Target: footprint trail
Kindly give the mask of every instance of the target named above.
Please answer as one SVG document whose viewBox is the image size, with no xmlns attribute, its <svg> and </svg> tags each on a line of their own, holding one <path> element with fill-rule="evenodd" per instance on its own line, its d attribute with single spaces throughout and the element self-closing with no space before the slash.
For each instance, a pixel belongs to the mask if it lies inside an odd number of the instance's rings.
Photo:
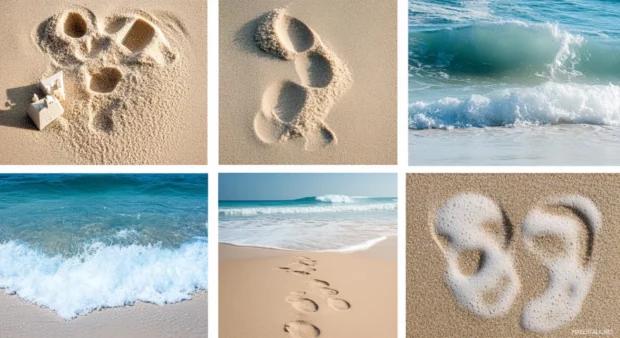
<svg viewBox="0 0 620 338">
<path fill-rule="evenodd" d="M 351 74 L 345 63 L 323 43 L 318 34 L 298 19 L 288 15 L 285 9 L 277 9 L 268 13 L 256 31 L 255 38 L 257 45 L 265 52 L 287 61 L 293 61 L 301 84 L 290 81 L 281 81 L 272 85 L 264 92 L 260 110 L 254 117 L 254 132 L 260 140 L 268 144 L 283 142 L 300 137 L 305 140 L 305 150 L 315 151 L 337 143 L 337 137 L 325 121 L 334 105 L 352 84 Z"/>
</svg>

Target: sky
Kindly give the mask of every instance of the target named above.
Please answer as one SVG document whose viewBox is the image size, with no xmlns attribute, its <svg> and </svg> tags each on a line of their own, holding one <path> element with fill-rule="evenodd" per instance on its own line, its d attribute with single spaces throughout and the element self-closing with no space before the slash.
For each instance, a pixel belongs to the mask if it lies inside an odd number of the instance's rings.
<svg viewBox="0 0 620 338">
<path fill-rule="evenodd" d="M 302 174 L 296 173 L 280 174 L 240 174 L 219 174 L 219 200 L 287 200 L 315 196 L 334 194 L 353 196 L 380 197 L 397 197 L 397 174 Z"/>
</svg>

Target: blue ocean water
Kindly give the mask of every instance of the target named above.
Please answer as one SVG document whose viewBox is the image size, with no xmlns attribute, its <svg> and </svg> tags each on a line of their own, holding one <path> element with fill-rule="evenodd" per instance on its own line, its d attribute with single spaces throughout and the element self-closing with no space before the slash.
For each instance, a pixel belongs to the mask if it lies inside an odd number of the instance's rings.
<svg viewBox="0 0 620 338">
<path fill-rule="evenodd" d="M 52 309 L 66 319 L 104 307 L 129 305 L 138 300 L 156 303 L 161 305 L 190 298 L 193 292 L 207 288 L 207 175 L 68 175 L 0 175 L 0 283 L 0 287 L 24 299 Z"/>
<path fill-rule="evenodd" d="M 292 200 L 268 201 L 219 201 L 219 242 L 242 246 L 251 246 L 289 250 L 324 252 L 328 251 L 347 252 L 364 250 L 392 235 L 397 234 L 397 198 L 373 198 L 357 196 L 333 195 L 325 195 Z"/>
<path fill-rule="evenodd" d="M 604 140 L 614 139 L 620 125 L 620 2 L 607 0 L 566 0 L 548 1 L 526 0 L 469 1 L 447 0 L 409 0 L 409 128 L 417 132 L 410 132 L 410 143 L 420 142 L 419 151 L 410 150 L 411 157 L 424 152 L 421 148 L 435 140 L 436 134 L 422 132 L 429 129 L 447 130 L 496 127 L 513 128 L 549 127 L 551 133 L 570 144 L 574 135 L 587 131 L 578 129 L 558 135 L 556 126 L 571 124 L 614 128 L 596 128 L 590 135 Z M 505 153 L 505 157 L 518 156 L 518 152 L 528 152 L 528 143 L 518 132 L 507 131 L 505 137 L 519 149 L 514 153 Z M 495 133 L 485 138 L 484 152 L 495 144 L 506 145 Z M 602 140 L 596 147 L 607 149 L 616 145 Z M 474 141 L 468 140 L 463 145 L 470 148 Z M 475 137 L 480 140 L 479 132 Z"/>
</svg>

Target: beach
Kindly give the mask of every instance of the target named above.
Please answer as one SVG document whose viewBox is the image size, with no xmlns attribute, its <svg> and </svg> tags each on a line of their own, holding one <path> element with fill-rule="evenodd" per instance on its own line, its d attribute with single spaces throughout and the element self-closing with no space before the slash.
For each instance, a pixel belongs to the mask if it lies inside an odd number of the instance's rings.
<svg viewBox="0 0 620 338">
<path fill-rule="evenodd" d="M 176 337 L 207 337 L 207 292 L 202 292 L 194 295 L 192 299 L 178 303 L 161 306 L 139 302 L 134 305 L 120 308 L 108 308 L 68 321 L 64 320 L 52 312 L 36 305 L 25 302 L 14 296 L 9 296 L 0 291 L 0 311 L 3 319 L 0 323 L 0 331 L 3 337 L 31 337 L 35 338 L 52 337 Z"/>
<path fill-rule="evenodd" d="M 616 244 L 620 235 L 617 225 L 620 220 L 620 180 L 614 174 L 408 174 L 407 183 L 407 336 L 448 337 L 475 336 L 531 336 L 564 337 L 580 334 L 614 335 L 620 331 L 616 317 L 620 307 L 617 301 L 619 284 L 617 258 L 620 253 Z"/>
<path fill-rule="evenodd" d="M 106 337 L 130 335 L 145 336 L 157 333 L 161 337 L 179 335 L 206 336 L 208 270 L 207 175 L 113 175 L 59 174 L 0 175 L 0 311 L 2 337 L 25 336 L 99 336 Z"/>
<path fill-rule="evenodd" d="M 396 164 L 396 1 L 377 3 L 372 2 L 294 1 L 261 1 L 240 0 L 221 2 L 220 10 L 220 164 Z"/>
<path fill-rule="evenodd" d="M 91 0 L 81 1 L 79 7 L 71 1 L 62 0 L 51 3 L 35 1 L 6 3 L 0 17 L 0 27 L 4 33 L 0 39 L 4 47 L 0 57 L 0 140 L 5 146 L 0 149 L 0 163 L 8 164 L 207 164 L 207 5 L 205 1 L 189 1 L 187 6 L 178 6 L 177 1 L 161 0 L 151 2 L 97 1 Z M 34 93 L 42 98 L 43 92 L 36 86 L 40 80 L 63 70 L 66 100 L 61 102 L 65 113 L 40 132 L 26 114 Z"/>
<path fill-rule="evenodd" d="M 230 338 L 245 337 L 287 337 L 286 329 L 292 337 L 296 331 L 299 337 L 315 337 L 319 331 L 321 337 L 396 337 L 397 323 L 397 276 L 396 237 L 391 237 L 368 249 L 351 253 L 290 251 L 220 244 L 219 251 L 219 325 L 220 337 Z M 309 274 L 298 274 L 283 268 L 307 270 Z M 310 299 L 311 303 L 297 301 L 296 295 Z M 328 301 L 327 297 L 345 301 L 347 303 Z M 309 266 L 300 263 L 312 263 L 311 271 Z M 312 325 L 317 330 L 310 328 L 304 324 Z"/>
</svg>

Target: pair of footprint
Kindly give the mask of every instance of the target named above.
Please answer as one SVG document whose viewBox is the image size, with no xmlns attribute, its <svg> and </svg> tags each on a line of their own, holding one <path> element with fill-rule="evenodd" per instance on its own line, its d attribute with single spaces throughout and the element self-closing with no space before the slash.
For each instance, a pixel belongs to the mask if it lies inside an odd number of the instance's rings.
<svg viewBox="0 0 620 338">
<path fill-rule="evenodd" d="M 164 34 L 155 23 L 154 17 L 145 12 L 137 11 L 125 14 L 118 14 L 106 18 L 105 24 L 101 25 L 92 11 L 80 6 L 72 6 L 40 24 L 34 32 L 34 40 L 42 51 L 50 57 L 53 67 L 64 71 L 70 78 L 69 82 L 74 84 L 73 93 L 69 99 L 74 102 L 84 100 L 89 112 L 89 126 L 93 131 L 110 133 L 114 131 L 114 119 L 113 114 L 122 105 L 124 98 L 119 95 L 114 95 L 124 81 L 135 81 L 136 76 L 140 76 L 140 67 L 145 65 L 164 66 L 173 62 L 177 56 L 172 50 Z M 137 90 L 133 84 L 122 86 L 124 94 Z"/>
<path fill-rule="evenodd" d="M 267 144 L 286 141 L 298 137 L 304 138 L 306 150 L 315 151 L 337 143 L 337 137 L 325 121 L 333 105 L 346 91 L 352 83 L 350 71 L 342 60 L 322 42 L 318 34 L 296 18 L 289 16 L 284 9 L 277 9 L 267 13 L 258 27 L 255 36 L 256 43 L 265 52 L 286 61 L 294 61 L 297 74 L 301 80 L 301 84 L 291 81 L 281 81 L 270 86 L 263 94 L 261 108 L 254 118 L 254 130 L 257 137 Z"/>
<path fill-rule="evenodd" d="M 330 284 L 326 281 L 315 279 L 311 279 L 305 282 L 310 287 L 323 296 L 326 302 L 327 306 L 337 311 L 343 311 L 347 310 L 351 307 L 350 303 L 345 300 L 333 297 L 339 294 L 338 290 L 330 288 Z M 319 306 L 315 301 L 308 297 L 307 293 L 303 291 L 290 292 L 285 301 L 291 305 L 295 310 L 301 314 L 309 314 L 319 311 Z M 320 336 L 321 330 L 311 323 L 305 320 L 297 320 L 288 322 L 284 326 L 283 330 L 295 338 L 308 338 Z M 315 267 L 317 262 L 307 257 L 297 257 L 291 265 L 302 266 L 312 269 L 316 271 Z M 279 268 L 287 272 L 291 271 L 293 272 L 296 270 L 288 270 Z"/>
<path fill-rule="evenodd" d="M 512 254 L 509 248 L 512 237 L 512 228 L 504 212 L 496 202 L 480 194 L 460 194 L 448 200 L 439 208 L 434 225 L 436 233 L 447 241 L 438 240 L 447 260 L 446 281 L 458 304 L 472 313 L 487 318 L 502 316 L 508 313 L 519 292 L 520 284 Z M 521 232 L 526 248 L 534 254 L 549 271 L 549 281 L 544 294 L 526 304 L 521 315 L 521 324 L 525 330 L 544 333 L 557 329 L 576 318 L 589 291 L 595 272 L 591 259 L 594 240 L 602 226 L 601 215 L 592 201 L 582 196 L 569 195 L 550 199 L 528 213 L 523 222 Z M 468 256 L 478 257 L 478 263 L 472 274 L 464 273 L 460 260 Z M 498 225 L 503 233 L 503 240 L 499 239 L 492 229 Z M 586 243 L 580 243 L 580 233 L 586 234 Z"/>
</svg>

